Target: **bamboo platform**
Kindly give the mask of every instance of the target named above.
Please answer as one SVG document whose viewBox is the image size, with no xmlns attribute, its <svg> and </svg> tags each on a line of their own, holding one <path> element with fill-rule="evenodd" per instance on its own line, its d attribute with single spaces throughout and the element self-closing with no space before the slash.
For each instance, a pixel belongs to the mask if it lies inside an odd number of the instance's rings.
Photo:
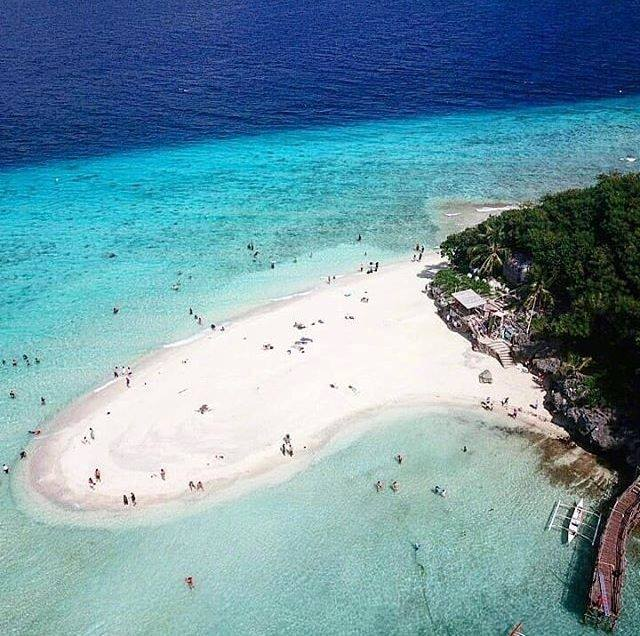
<svg viewBox="0 0 640 636">
<path fill-rule="evenodd" d="M 591 585 L 585 617 L 585 621 L 608 631 L 614 630 L 621 610 L 622 594 L 626 564 L 626 545 L 629 533 L 640 520 L 640 477 L 617 499 L 612 509 L 601 537 Z"/>
</svg>

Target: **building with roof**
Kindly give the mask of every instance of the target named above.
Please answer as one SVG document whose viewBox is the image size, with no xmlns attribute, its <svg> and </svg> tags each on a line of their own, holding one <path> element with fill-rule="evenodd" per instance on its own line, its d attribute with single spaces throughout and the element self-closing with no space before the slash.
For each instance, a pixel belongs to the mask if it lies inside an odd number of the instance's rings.
<svg viewBox="0 0 640 636">
<path fill-rule="evenodd" d="M 452 296 L 455 302 L 456 308 L 463 311 L 463 313 L 467 314 L 477 309 L 482 309 L 486 303 L 485 299 L 477 293 L 471 289 L 465 290 L 453 293 Z"/>
</svg>

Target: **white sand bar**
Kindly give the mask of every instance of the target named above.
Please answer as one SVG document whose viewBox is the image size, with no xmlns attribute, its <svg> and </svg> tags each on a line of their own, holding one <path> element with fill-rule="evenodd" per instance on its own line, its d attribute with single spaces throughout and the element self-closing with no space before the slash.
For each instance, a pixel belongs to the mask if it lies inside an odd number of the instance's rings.
<svg viewBox="0 0 640 636">
<path fill-rule="evenodd" d="M 124 377 L 66 409 L 33 446 L 27 468 L 30 483 L 43 497 L 66 508 L 93 510 L 123 508 L 123 493 L 135 492 L 138 506 L 151 506 L 166 501 L 204 496 L 189 492 L 188 482 L 203 482 L 206 495 L 224 490 L 243 479 L 284 470 L 282 465 L 303 467 L 316 450 L 338 432 L 343 421 L 386 407 L 407 403 L 475 405 L 490 394 L 495 401 L 510 396 L 510 406 L 519 406 L 545 428 L 549 414 L 540 406 L 534 413 L 528 405 L 543 399 L 531 376 L 516 368 L 503 369 L 495 359 L 472 351 L 469 341 L 449 330 L 437 315 L 432 301 L 423 292 L 426 280 L 418 275 L 438 257 L 428 256 L 426 262 L 394 264 L 370 275 L 358 273 L 321 286 L 309 294 L 265 307 L 197 340 L 158 352 L 135 369 L 128 389 Z M 290 434 L 295 456 L 283 456 L 280 450 L 284 434 Z M 494 378 L 492 385 L 479 384 L 478 373 L 489 368 Z M 99 467 L 101 482 L 92 490 L 87 483 Z M 302 338 L 311 338 L 302 351 L 293 345 Z M 83 442 L 92 427 L 96 439 Z M 206 403 L 211 410 L 201 413 L 197 410 Z M 304 329 L 293 328 L 296 321 L 305 325 Z M 166 471 L 166 480 L 160 479 L 160 468 Z"/>
</svg>

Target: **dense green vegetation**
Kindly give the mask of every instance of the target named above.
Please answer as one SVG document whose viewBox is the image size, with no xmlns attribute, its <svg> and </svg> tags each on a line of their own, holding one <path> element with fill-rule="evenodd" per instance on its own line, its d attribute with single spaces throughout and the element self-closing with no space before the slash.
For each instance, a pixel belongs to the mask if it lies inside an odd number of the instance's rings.
<svg viewBox="0 0 640 636">
<path fill-rule="evenodd" d="M 475 271 L 500 277 L 504 261 L 513 253 L 520 252 L 533 257 L 533 267 L 526 282 L 518 290 L 523 307 L 536 317 L 532 324 L 538 336 L 560 340 L 568 352 L 591 360 L 581 371 L 589 373 L 595 387 L 610 399 L 640 405 L 640 174 L 600 176 L 593 187 L 575 189 L 544 197 L 539 203 L 504 213 L 447 238 L 441 246 L 442 252 L 460 272 Z"/>
<path fill-rule="evenodd" d="M 478 280 L 474 277 L 469 277 L 466 275 L 450 268 L 446 268 L 437 272 L 434 278 L 434 284 L 446 293 L 450 294 L 467 289 L 472 289 L 478 293 L 485 296 L 489 294 L 491 290 L 487 282 L 481 279 Z"/>
</svg>

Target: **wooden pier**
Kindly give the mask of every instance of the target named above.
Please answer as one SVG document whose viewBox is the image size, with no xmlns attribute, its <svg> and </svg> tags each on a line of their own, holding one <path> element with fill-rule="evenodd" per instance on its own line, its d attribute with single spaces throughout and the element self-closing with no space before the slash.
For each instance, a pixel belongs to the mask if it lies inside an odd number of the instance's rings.
<svg viewBox="0 0 640 636">
<path fill-rule="evenodd" d="M 591 585 L 585 617 L 585 621 L 609 631 L 614 629 L 621 610 L 622 594 L 626 564 L 626 545 L 629 533 L 640 520 L 640 477 L 617 499 L 612 509 L 601 537 Z"/>
</svg>

